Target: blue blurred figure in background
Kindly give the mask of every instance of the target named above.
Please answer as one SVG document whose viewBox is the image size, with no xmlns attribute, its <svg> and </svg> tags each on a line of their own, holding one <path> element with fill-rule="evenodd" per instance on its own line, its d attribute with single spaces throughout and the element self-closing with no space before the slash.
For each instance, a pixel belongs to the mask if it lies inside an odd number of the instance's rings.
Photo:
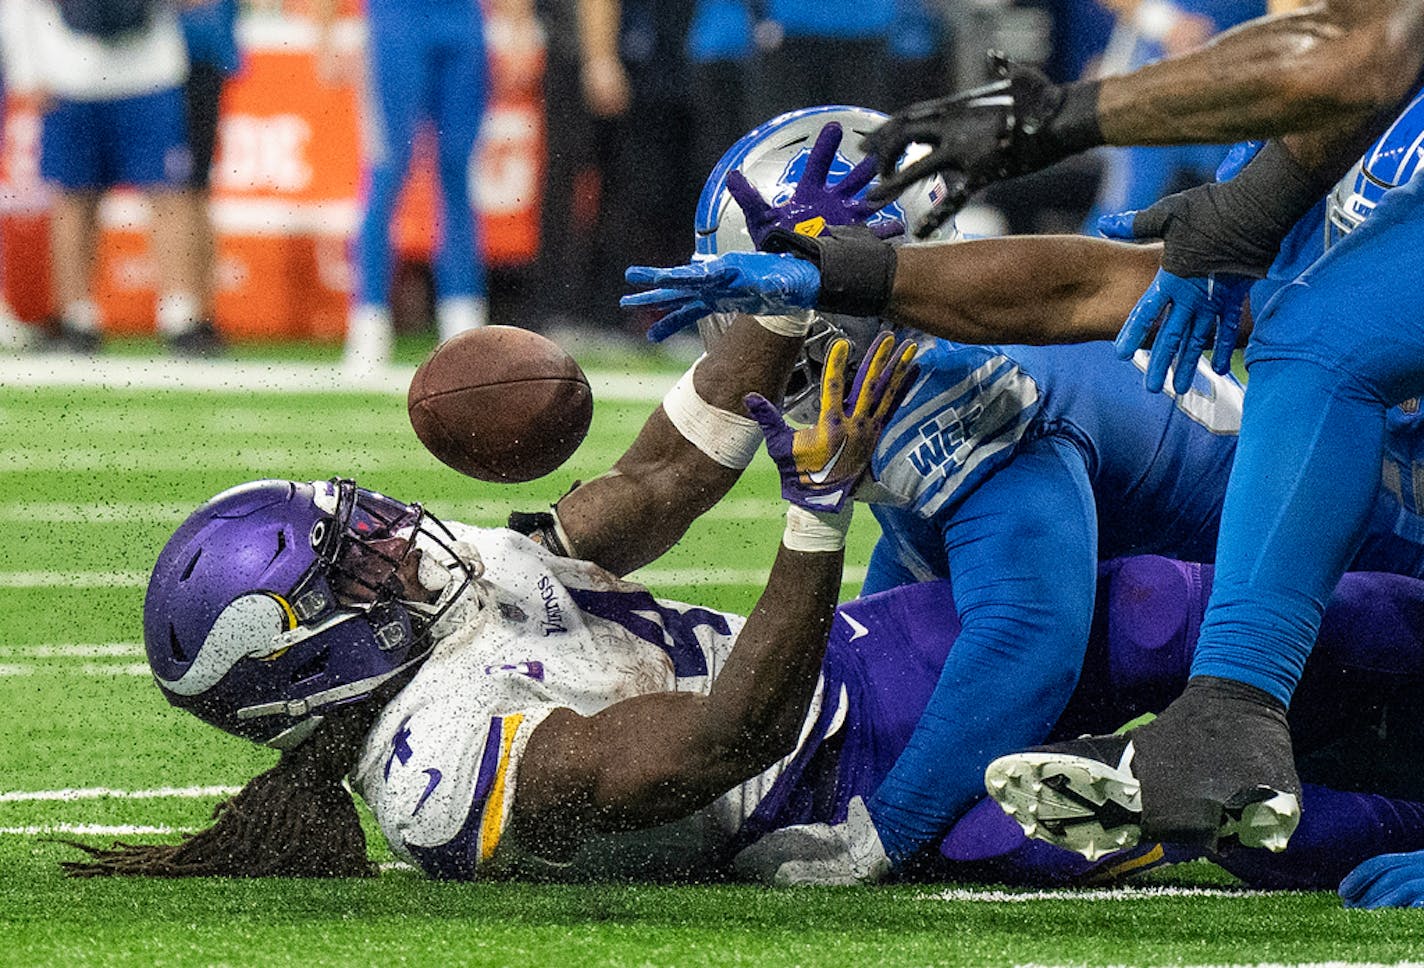
<svg viewBox="0 0 1424 968">
<path fill-rule="evenodd" d="M 485 270 L 470 193 L 470 162 L 485 111 L 488 76 L 482 8 L 476 0 L 368 0 L 367 66 L 365 208 L 356 245 L 357 289 L 347 332 L 346 363 L 350 373 L 365 375 L 390 358 L 393 335 L 390 302 L 392 271 L 390 233 L 395 207 L 410 164 L 418 126 L 428 122 L 435 132 L 436 164 L 441 196 L 440 241 L 434 264 L 437 325 L 442 339 L 485 324 L 488 316 Z M 333 30 L 335 0 L 320 3 L 322 63 L 329 68 L 334 61 Z"/>
<path fill-rule="evenodd" d="M 213 301 L 216 273 L 216 253 L 214 229 L 209 212 L 211 169 L 216 144 L 222 93 L 225 81 L 242 67 L 236 34 L 238 0 L 190 0 L 180 7 L 180 21 L 189 56 L 189 72 L 184 87 L 189 148 L 192 156 L 192 168 L 183 198 L 188 217 L 189 248 L 195 291 L 189 305 L 170 303 L 158 307 L 160 327 L 170 315 L 180 329 L 170 342 L 175 348 L 191 355 L 210 355 L 223 351 L 224 342 L 213 325 Z"/>
<path fill-rule="evenodd" d="M 1096 72 L 1103 76 L 1120 74 L 1201 45 L 1217 32 L 1266 13 L 1264 0 L 1098 0 L 1099 4 L 1116 15 L 1115 25 Z M 1161 146 L 1101 149 L 1103 175 L 1097 198 L 1084 223 L 1084 231 L 1093 234 L 1100 215 L 1144 208 L 1171 192 L 1209 181 L 1228 148 L 1214 145 Z"/>
</svg>

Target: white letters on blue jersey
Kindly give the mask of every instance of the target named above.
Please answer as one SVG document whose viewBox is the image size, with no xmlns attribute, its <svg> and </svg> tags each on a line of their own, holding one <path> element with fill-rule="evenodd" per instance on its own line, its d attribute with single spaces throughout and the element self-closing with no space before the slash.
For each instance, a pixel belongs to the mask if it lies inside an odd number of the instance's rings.
<svg viewBox="0 0 1424 968">
<path fill-rule="evenodd" d="M 863 488 L 858 497 L 875 504 L 882 527 L 899 534 L 947 527 L 961 502 L 1003 468 L 1026 442 L 1050 435 L 1069 441 L 1080 451 L 1098 506 L 1102 557 L 1152 552 L 1210 560 L 1222 501 L 1240 427 L 1243 390 L 1232 376 L 1217 376 L 1202 362 L 1188 394 L 1152 394 L 1144 389 L 1140 359 L 1121 361 L 1106 342 L 1047 347 L 1013 346 L 973 347 L 933 339 L 919 357 L 920 375 L 879 444 L 872 465 L 876 486 Z M 946 577 L 942 564 L 925 556 L 942 557 L 941 541 L 927 531 L 920 541 L 900 540 L 896 553 L 905 572 L 919 578 Z"/>
<path fill-rule="evenodd" d="M 1039 386 L 1013 360 L 993 348 L 970 347 L 932 340 L 918 358 L 921 373 L 881 438 L 871 465 L 876 482 L 883 492 L 874 501 L 907 509 L 927 518 L 967 495 L 980 481 L 1007 460 L 1039 410 Z"/>
<path fill-rule="evenodd" d="M 566 707 L 588 716 L 624 699 L 661 691 L 708 692 L 745 620 L 738 616 L 654 599 L 643 586 L 620 579 L 591 563 L 556 556 L 523 536 L 506 530 L 479 529 L 450 523 L 457 536 L 476 547 L 486 567 L 479 588 L 486 604 L 455 617 L 414 679 L 387 705 L 367 738 L 352 779 L 354 788 L 370 805 L 393 852 L 438 877 L 463 879 L 536 862 L 506 837 L 521 761 L 530 735 L 554 708 Z M 689 821 L 701 830 L 703 844 L 681 835 L 685 850 L 729 840 L 777 777 L 779 765 L 725 795 Z M 815 722 L 820 707 L 819 690 L 808 721 Z"/>
</svg>

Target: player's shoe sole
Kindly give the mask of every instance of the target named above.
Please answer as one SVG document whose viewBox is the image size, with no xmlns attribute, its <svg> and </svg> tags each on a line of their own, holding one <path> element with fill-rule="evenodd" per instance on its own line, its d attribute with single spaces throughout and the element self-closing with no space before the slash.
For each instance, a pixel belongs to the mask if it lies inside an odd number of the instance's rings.
<svg viewBox="0 0 1424 968">
<path fill-rule="evenodd" d="M 1133 744 L 1124 736 L 1082 738 L 1042 749 L 1000 757 L 987 766 L 985 780 L 987 793 L 1022 827 L 1026 835 L 1072 850 L 1091 861 L 1138 843 L 1142 835 L 1141 786 L 1132 770 Z M 1300 818 L 1299 801 L 1293 794 L 1260 786 L 1230 799 L 1223 806 L 1217 841 L 1283 851 Z"/>
</svg>

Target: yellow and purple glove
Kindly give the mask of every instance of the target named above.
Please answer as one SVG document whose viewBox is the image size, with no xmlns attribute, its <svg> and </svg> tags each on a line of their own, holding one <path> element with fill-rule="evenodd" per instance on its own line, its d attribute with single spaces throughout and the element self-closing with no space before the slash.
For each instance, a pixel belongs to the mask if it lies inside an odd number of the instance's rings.
<svg viewBox="0 0 1424 968">
<path fill-rule="evenodd" d="M 824 513 L 839 512 L 850 501 L 854 488 L 868 468 L 879 436 L 916 377 L 917 369 L 913 361 L 918 346 L 909 340 L 896 345 L 892 334 L 886 332 L 877 339 L 863 361 L 848 394 L 845 389 L 850 343 L 842 338 L 831 345 L 823 371 L 820 412 L 814 425 L 794 430 L 785 421 L 777 408 L 761 394 L 748 394 L 744 402 L 766 438 L 767 450 L 780 472 L 783 499 L 806 510 Z"/>
</svg>

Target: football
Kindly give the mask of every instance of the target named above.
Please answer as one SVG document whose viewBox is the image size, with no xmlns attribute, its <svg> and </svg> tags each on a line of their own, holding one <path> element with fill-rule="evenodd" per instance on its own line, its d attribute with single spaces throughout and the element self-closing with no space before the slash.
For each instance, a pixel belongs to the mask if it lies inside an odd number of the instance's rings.
<svg viewBox="0 0 1424 968">
<path fill-rule="evenodd" d="M 442 343 L 418 368 L 408 391 L 408 412 L 414 432 L 428 450 L 442 462 L 468 476 L 489 482 L 512 483 L 532 480 L 556 470 L 582 442 L 592 419 L 592 397 L 588 381 L 576 361 L 553 341 L 531 331 L 509 326 L 489 326 L 462 333 Z"/>
</svg>

